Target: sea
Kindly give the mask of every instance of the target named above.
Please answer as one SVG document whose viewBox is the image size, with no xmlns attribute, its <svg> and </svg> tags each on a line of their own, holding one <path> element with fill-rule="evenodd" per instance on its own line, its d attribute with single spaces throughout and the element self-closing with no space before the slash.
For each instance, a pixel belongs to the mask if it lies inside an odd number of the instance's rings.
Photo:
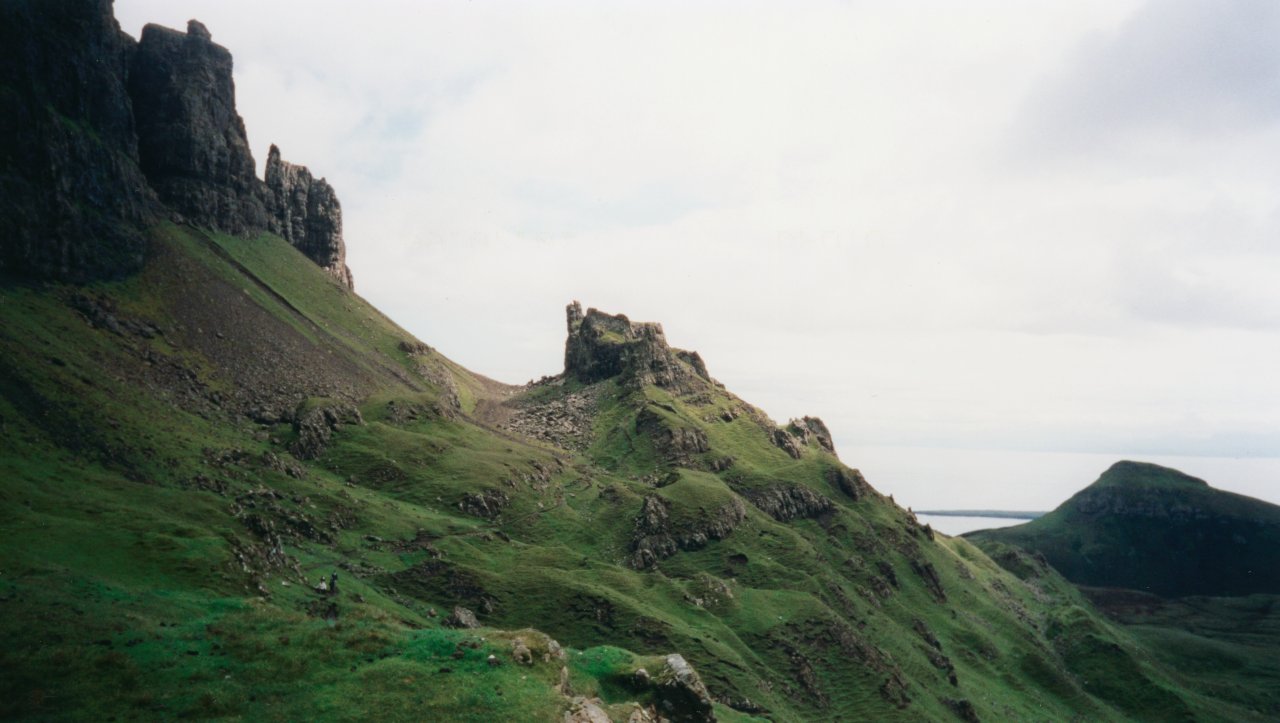
<svg viewBox="0 0 1280 723">
<path fill-rule="evenodd" d="M 929 524 L 934 530 L 950 536 L 954 536 L 977 530 L 997 528 L 1025 523 L 1030 520 L 1022 519 L 1013 519 L 1000 517 L 960 516 L 951 516 L 916 514 L 917 520 L 922 524 Z"/>
<path fill-rule="evenodd" d="M 920 510 L 986 510 L 1049 511 L 1094 481 L 1113 463 L 1124 459 L 1161 464 L 1205 480 L 1215 488 L 1253 497 L 1280 505 L 1280 457 L 1212 457 L 1123 453 L 1115 454 L 1050 452 L 845 445 L 838 438 L 835 444 L 843 462 L 861 471 L 871 485 L 884 494 L 891 495 L 900 506 Z M 1026 521 L 997 518 L 938 517 L 919 515 L 920 520 L 947 534 L 1019 524 Z"/>
</svg>

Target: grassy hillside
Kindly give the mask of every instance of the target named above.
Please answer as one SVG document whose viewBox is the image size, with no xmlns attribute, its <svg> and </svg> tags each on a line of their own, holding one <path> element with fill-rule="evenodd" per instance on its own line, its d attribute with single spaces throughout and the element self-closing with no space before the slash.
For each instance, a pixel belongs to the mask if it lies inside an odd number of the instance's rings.
<svg viewBox="0 0 1280 723">
<path fill-rule="evenodd" d="M 141 273 L 123 281 L 76 287 L 4 281 L 0 296 L 0 717 L 42 719 L 239 718 L 257 720 L 557 720 L 598 707 L 614 719 L 827 720 L 1263 720 L 1266 716 L 1192 689 L 1140 640 L 1105 621 L 1073 587 L 1037 560 L 1011 550 L 1013 575 L 965 540 L 937 535 L 879 494 L 827 449 L 808 420 L 781 428 L 698 372 L 699 359 L 675 354 L 667 386 L 622 374 L 588 382 L 564 376 L 524 389 L 505 386 L 463 370 L 402 330 L 277 238 L 238 239 L 167 224 L 154 230 L 152 259 Z M 472 610 L 482 628 L 448 627 L 455 606 Z M 712 701 L 682 669 L 676 653 L 692 664 Z M 337 572 L 337 595 L 315 588 Z"/>
<path fill-rule="evenodd" d="M 1134 589 L 1168 597 L 1191 595 L 1235 596 L 1256 593 L 1280 593 L 1280 507 L 1251 498 L 1214 489 L 1203 481 L 1157 465 L 1122 461 L 1109 469 L 1094 483 L 1045 516 L 1022 525 L 969 534 L 972 540 L 1010 543 L 1041 554 L 1068 579 L 1083 585 Z"/>
</svg>

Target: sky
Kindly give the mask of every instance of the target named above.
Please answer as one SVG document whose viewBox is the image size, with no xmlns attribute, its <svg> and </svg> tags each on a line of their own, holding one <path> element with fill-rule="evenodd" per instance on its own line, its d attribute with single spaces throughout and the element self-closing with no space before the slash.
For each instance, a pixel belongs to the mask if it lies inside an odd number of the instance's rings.
<svg viewBox="0 0 1280 723">
<path fill-rule="evenodd" d="M 196 17 L 234 54 L 238 106 L 260 165 L 270 143 L 333 184 L 343 205 L 348 257 L 359 293 L 414 334 L 474 371 L 514 384 L 561 370 L 566 302 L 662 323 L 672 344 L 700 351 L 714 377 L 777 419 L 816 414 L 828 422 L 844 460 L 919 506 L 1049 508 L 1120 458 L 1184 461 L 1215 485 L 1280 502 L 1280 67 L 1280 5 L 1268 0 L 825 2 L 464 2 L 285 0 L 116 0 L 117 18 L 135 38 L 146 21 L 177 27 Z"/>
</svg>

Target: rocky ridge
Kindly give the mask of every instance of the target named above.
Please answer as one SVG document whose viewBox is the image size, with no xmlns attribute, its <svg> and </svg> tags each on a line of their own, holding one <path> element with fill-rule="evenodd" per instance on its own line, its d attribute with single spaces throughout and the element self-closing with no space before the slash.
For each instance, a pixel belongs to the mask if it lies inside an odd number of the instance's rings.
<svg viewBox="0 0 1280 723">
<path fill-rule="evenodd" d="M 580 302 L 574 301 L 566 307 L 568 334 L 565 356 L 565 375 L 588 384 L 620 376 L 625 383 L 637 387 L 651 384 L 663 388 L 682 391 L 713 383 L 698 352 L 674 349 L 668 345 L 661 324 L 649 322 L 633 323 L 624 314 L 612 315 L 590 308 L 584 313 Z"/>
</svg>

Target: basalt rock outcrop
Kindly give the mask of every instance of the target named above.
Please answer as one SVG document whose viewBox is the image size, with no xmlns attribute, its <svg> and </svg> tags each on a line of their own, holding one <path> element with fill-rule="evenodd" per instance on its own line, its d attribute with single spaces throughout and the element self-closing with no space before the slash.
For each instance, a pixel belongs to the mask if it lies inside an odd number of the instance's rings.
<svg viewBox="0 0 1280 723">
<path fill-rule="evenodd" d="M 696 428 L 682 426 L 670 421 L 652 407 L 647 407 L 639 412 L 636 419 L 636 431 L 649 437 L 653 444 L 655 451 L 667 462 L 681 466 L 696 466 L 696 457 L 711 450 L 706 433 Z"/>
<path fill-rule="evenodd" d="M 268 226 L 261 181 L 257 179 L 243 121 L 236 111 L 231 52 L 212 41 L 209 31 L 199 21 L 191 20 L 186 33 L 153 24 L 145 25 L 130 67 L 128 84 L 137 125 L 139 155 L 142 169 L 162 201 L 192 223 L 238 234 Z"/>
<path fill-rule="evenodd" d="M 284 238 L 314 262 L 334 276 L 348 288 L 353 288 L 353 279 L 345 260 L 345 246 L 342 235 L 342 213 L 336 194 L 324 178 L 315 179 L 306 167 L 283 161 L 277 146 L 271 145 L 264 173 L 271 214 L 268 221 L 269 230 Z"/>
<path fill-rule="evenodd" d="M 701 357 L 695 352 L 673 349 L 668 345 L 661 324 L 632 322 L 624 315 L 610 315 L 591 308 L 584 314 L 580 303 L 576 301 L 567 306 L 568 337 L 565 355 L 565 374 L 588 384 L 617 376 L 634 387 L 649 384 L 679 391 L 686 391 L 711 381 Z"/>
<path fill-rule="evenodd" d="M 81 282 L 127 275 L 142 267 L 148 248 L 146 229 L 165 216 L 231 234 L 276 231 L 350 289 L 352 276 L 345 263 L 340 207 L 331 186 L 302 167 L 283 162 L 273 145 L 267 168 L 268 182 L 257 179 L 243 121 L 236 111 L 232 56 L 199 21 L 189 21 L 186 33 L 152 24 L 145 27 L 138 42 L 122 31 L 113 17 L 111 0 L 6 0 L 0 4 L 0 192 L 0 271 L 36 278 Z"/>
<path fill-rule="evenodd" d="M 816 417 L 806 416 L 800 419 L 793 419 L 785 426 L 776 428 L 771 435 L 773 443 L 793 458 L 800 459 L 802 452 L 802 448 L 815 443 L 825 451 L 834 454 L 835 450 L 830 432 L 823 421 Z"/>
<path fill-rule="evenodd" d="M 154 221 L 161 208 L 139 168 L 133 108 L 124 83 L 135 43 L 115 22 L 110 1 L 6 0 L 0 4 L 0 162 L 0 270 L 30 277 L 80 281 L 116 277 L 137 270 L 143 262 L 148 243 L 142 229 Z"/>
<path fill-rule="evenodd" d="M 796 519 L 815 518 L 832 511 L 835 507 L 831 500 L 805 487 L 797 485 L 778 484 L 763 488 L 742 490 L 742 494 L 758 508 L 780 522 L 787 522 Z"/>
<path fill-rule="evenodd" d="M 640 514 L 635 520 L 629 564 L 636 569 L 648 569 L 661 560 L 672 556 L 681 550 L 693 550 L 703 548 L 711 541 L 725 539 L 746 517 L 746 508 L 738 497 L 734 497 L 718 508 L 701 514 L 696 520 L 681 524 L 673 520 L 670 503 L 657 495 L 648 495 L 644 500 Z"/>
</svg>

